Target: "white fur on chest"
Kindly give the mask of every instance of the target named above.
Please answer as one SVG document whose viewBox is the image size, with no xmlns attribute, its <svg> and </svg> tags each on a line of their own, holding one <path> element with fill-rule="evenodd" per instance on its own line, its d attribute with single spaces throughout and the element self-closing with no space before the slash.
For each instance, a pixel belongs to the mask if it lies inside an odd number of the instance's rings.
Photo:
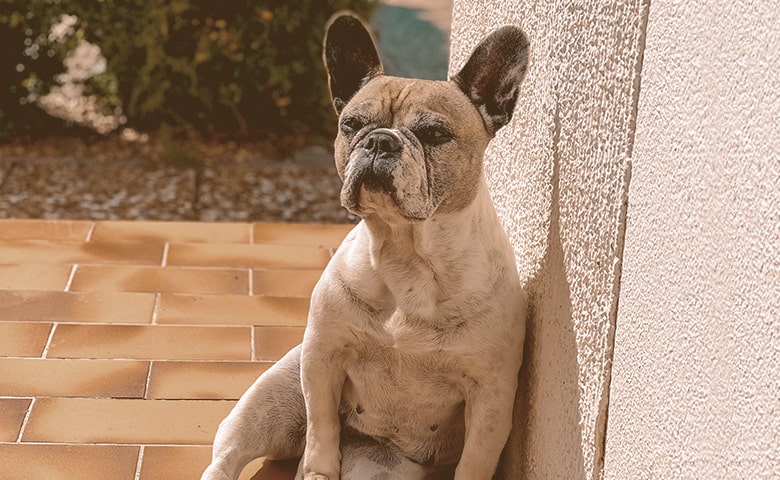
<svg viewBox="0 0 780 480">
<path fill-rule="evenodd" d="M 436 458 L 436 462 L 451 461 L 462 447 L 464 428 L 464 398 L 460 379 L 462 375 L 458 359 L 452 353 L 436 349 L 408 335 L 361 335 L 358 341 L 352 345 L 351 361 L 346 365 L 346 379 L 342 395 L 341 410 L 347 425 L 364 434 L 391 440 L 409 456 L 421 462 Z"/>
</svg>

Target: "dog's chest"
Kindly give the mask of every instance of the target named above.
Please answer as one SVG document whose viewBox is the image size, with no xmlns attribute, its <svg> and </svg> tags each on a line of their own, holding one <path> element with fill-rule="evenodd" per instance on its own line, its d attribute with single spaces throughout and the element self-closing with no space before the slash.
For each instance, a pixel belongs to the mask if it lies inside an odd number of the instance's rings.
<svg viewBox="0 0 780 480">
<path fill-rule="evenodd" d="M 440 350 L 429 339 L 415 338 L 407 331 L 380 338 L 367 336 L 354 346 L 354 360 L 346 368 L 347 379 L 344 386 L 341 411 L 348 425 L 363 433 L 392 440 L 411 457 L 423 461 L 435 456 L 439 460 L 446 456 L 457 455 L 463 436 L 464 398 L 457 381 L 462 375 L 458 368 L 458 362 L 451 353 Z"/>
<path fill-rule="evenodd" d="M 355 347 L 355 361 L 346 367 L 348 378 L 357 385 L 357 390 L 379 403 L 393 403 L 408 397 L 416 403 L 430 402 L 437 405 L 461 402 L 462 398 L 455 379 L 459 375 L 456 363 L 449 355 L 417 341 L 400 339 L 396 343 L 389 345 L 382 342 L 367 342 Z"/>
</svg>

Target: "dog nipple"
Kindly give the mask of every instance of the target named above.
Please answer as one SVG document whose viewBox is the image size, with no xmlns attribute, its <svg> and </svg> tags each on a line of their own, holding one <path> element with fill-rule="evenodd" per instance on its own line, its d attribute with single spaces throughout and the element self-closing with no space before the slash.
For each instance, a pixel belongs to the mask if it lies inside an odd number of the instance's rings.
<svg viewBox="0 0 780 480">
<path fill-rule="evenodd" d="M 439 425 L 438 424 L 434 424 L 429 427 L 432 432 L 436 432 L 439 427 Z"/>
<path fill-rule="evenodd" d="M 364 411 L 363 407 L 359 404 L 357 404 L 355 408 L 356 413 L 358 414 L 362 414 Z"/>
</svg>

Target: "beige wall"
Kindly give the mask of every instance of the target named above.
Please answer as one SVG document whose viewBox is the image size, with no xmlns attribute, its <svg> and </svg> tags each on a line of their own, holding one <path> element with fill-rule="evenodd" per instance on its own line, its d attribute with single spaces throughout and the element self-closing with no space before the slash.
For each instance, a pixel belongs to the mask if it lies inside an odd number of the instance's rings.
<svg viewBox="0 0 780 480">
<path fill-rule="evenodd" d="M 780 53 L 780 2 L 689 1 L 652 1 L 649 15 L 631 182 L 608 422 L 605 477 L 609 479 L 780 479 Z"/>
<path fill-rule="evenodd" d="M 681 2 L 644 0 L 547 2 L 527 0 L 455 0 L 450 73 L 456 73 L 480 38 L 503 23 L 525 28 L 532 41 L 531 67 L 512 123 L 499 133 L 488 152 L 486 174 L 500 214 L 514 243 L 521 275 L 532 295 L 528 339 L 512 438 L 503 465 L 505 479 L 641 479 L 780 478 L 780 203 L 780 48 L 780 8 L 775 2 Z"/>
<path fill-rule="evenodd" d="M 635 2 L 582 2 L 563 9 L 549 1 L 455 0 L 450 71 L 455 74 L 479 40 L 498 26 L 517 23 L 528 33 L 532 43 L 531 65 L 512 124 L 501 131 L 489 150 L 486 172 L 499 212 L 514 243 L 522 277 L 532 296 L 525 361 L 515 422 L 516 427 L 504 465 L 507 479 L 598 479 L 603 451 L 603 432 L 611 351 L 622 222 L 621 218 L 627 162 L 630 156 L 635 98 L 634 79 L 637 72 L 643 9 Z"/>
</svg>

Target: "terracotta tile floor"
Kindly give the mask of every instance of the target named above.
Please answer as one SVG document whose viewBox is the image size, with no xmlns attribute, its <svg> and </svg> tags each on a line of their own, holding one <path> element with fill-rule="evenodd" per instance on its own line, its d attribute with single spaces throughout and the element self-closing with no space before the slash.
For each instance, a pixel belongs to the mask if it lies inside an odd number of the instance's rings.
<svg viewBox="0 0 780 480">
<path fill-rule="evenodd" d="M 69 479 L 197 479 L 210 460 L 210 444 L 218 424 L 254 379 L 302 338 L 310 292 L 332 253 L 352 226 L 348 225 L 224 224 L 165 222 L 119 222 L 0 220 L 0 460 L 2 480 Z M 294 466 L 257 461 L 245 468 L 241 479 L 277 480 L 293 478 Z"/>
</svg>

